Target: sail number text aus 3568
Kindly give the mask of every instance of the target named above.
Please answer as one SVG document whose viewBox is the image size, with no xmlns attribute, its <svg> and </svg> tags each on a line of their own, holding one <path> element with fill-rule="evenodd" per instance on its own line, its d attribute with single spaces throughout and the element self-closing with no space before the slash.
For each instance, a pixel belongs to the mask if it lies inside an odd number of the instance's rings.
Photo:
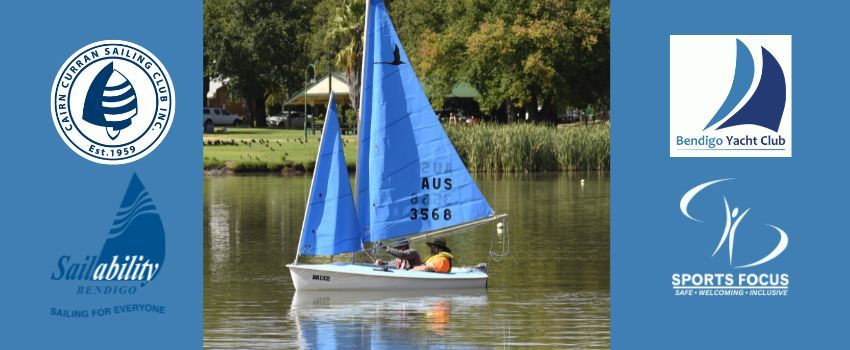
<svg viewBox="0 0 850 350">
<path fill-rule="evenodd" d="M 440 206 L 448 203 L 440 203 L 446 201 L 446 196 L 453 186 L 451 178 L 433 177 L 423 177 L 421 183 L 421 190 L 430 191 L 439 191 L 443 194 L 432 193 L 437 195 L 432 199 L 430 194 L 417 195 L 415 192 L 410 198 L 410 202 L 414 207 L 410 209 L 409 220 L 451 220 L 452 216 L 451 208 L 438 208 L 430 207 L 430 205 Z"/>
</svg>

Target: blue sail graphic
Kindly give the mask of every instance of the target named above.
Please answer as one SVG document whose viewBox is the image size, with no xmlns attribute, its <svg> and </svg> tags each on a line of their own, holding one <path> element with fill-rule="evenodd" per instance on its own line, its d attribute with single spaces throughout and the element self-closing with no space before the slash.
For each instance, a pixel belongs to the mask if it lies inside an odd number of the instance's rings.
<svg viewBox="0 0 850 350">
<path fill-rule="evenodd" d="M 164 229 L 161 219 L 151 198 L 138 176 L 134 174 L 131 180 L 111 229 L 99 256 L 99 262 L 110 265 L 114 262 L 119 264 L 132 262 L 140 264 L 145 262 L 157 268 L 149 270 L 153 278 L 160 271 L 165 255 L 165 236 Z"/>
<path fill-rule="evenodd" d="M 367 11 L 366 39 L 364 43 L 363 86 L 361 113 L 361 128 L 356 185 L 358 217 L 364 242 L 372 242 L 445 228 L 493 216 L 493 211 L 475 184 L 443 129 L 419 82 L 382 2 L 372 0 Z"/>
<path fill-rule="evenodd" d="M 362 249 L 352 193 L 347 170 L 335 102 L 331 97 L 323 130 L 319 152 L 315 168 L 299 246 L 300 254 L 309 255 L 331 255 L 356 251 Z"/>
<path fill-rule="evenodd" d="M 110 62 L 96 75 L 86 94 L 83 113 L 83 120 L 95 125 L 105 127 L 108 135 L 113 140 L 118 137 L 121 130 L 131 125 L 132 119 L 137 113 L 137 102 L 135 89 L 125 76 L 113 68 L 113 63 Z"/>
<path fill-rule="evenodd" d="M 755 91 L 751 97 L 742 108 L 720 125 L 717 129 L 721 129 L 733 126 L 747 124 L 761 126 L 777 132 L 783 115 L 786 99 L 786 85 L 784 73 L 776 58 L 766 49 L 762 47 L 763 64 L 761 78 Z"/>
<path fill-rule="evenodd" d="M 740 40 L 736 39 L 737 44 L 736 49 L 736 65 L 732 85 L 724 102 L 712 118 L 706 125 L 704 131 L 719 121 L 726 117 L 743 98 L 753 82 L 754 76 L 754 60 L 747 46 Z"/>
</svg>

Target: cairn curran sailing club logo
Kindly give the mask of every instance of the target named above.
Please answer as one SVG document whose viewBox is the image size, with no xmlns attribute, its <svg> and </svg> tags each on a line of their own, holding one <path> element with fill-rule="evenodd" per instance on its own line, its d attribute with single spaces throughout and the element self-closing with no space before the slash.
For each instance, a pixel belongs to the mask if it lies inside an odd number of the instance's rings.
<svg viewBox="0 0 850 350">
<path fill-rule="evenodd" d="M 74 152 L 91 161 L 103 164 L 124 164 L 140 159 L 154 150 L 167 134 L 171 126 L 174 113 L 175 95 L 171 78 L 162 63 L 152 54 L 141 46 L 126 41 L 108 40 L 93 43 L 82 48 L 70 56 L 59 71 L 53 83 L 51 94 L 51 112 L 57 130 L 64 141 Z"/>
<path fill-rule="evenodd" d="M 791 157 L 791 35 L 745 36 L 704 35 L 670 35 L 670 157 Z"/>
<path fill-rule="evenodd" d="M 134 174 L 125 193 L 99 254 L 68 254 L 60 256 L 50 276 L 50 280 L 73 285 L 71 293 L 78 295 L 133 295 L 149 284 L 161 273 L 165 256 L 165 234 L 162 220 L 150 195 L 137 175 Z M 72 307 L 54 306 L 51 310 L 51 315 L 59 317 L 82 318 L 102 316 L 124 312 L 150 312 L 165 313 L 165 307 L 161 305 L 143 304 L 124 304 L 108 307 L 100 307 L 93 309 L 76 309 Z"/>
<path fill-rule="evenodd" d="M 716 194 L 714 200 L 718 205 L 714 206 L 710 196 L 702 194 L 710 188 L 718 184 L 734 180 L 729 177 L 705 182 L 693 187 L 682 196 L 679 203 L 681 214 L 688 220 L 699 223 L 705 223 L 690 212 L 691 203 L 699 197 L 708 196 L 706 200 L 709 208 L 716 207 L 722 210 L 724 220 L 714 220 L 708 224 L 712 227 L 718 226 L 718 229 L 712 229 L 708 232 L 720 232 L 718 223 L 723 222 L 722 233 L 711 255 L 713 259 L 725 245 L 728 250 L 728 263 L 733 270 L 746 269 L 757 267 L 776 259 L 786 250 L 789 241 L 788 234 L 780 227 L 770 223 L 764 223 L 765 233 L 775 232 L 774 238 L 755 229 L 759 225 L 748 225 L 746 232 L 739 232 L 740 226 L 750 212 L 752 208 L 741 209 L 731 204 L 725 193 Z M 719 273 L 676 273 L 672 275 L 673 295 L 787 295 L 791 277 L 786 273 L 737 273 L 721 272 Z M 759 235 L 754 241 L 758 242 L 757 246 L 759 251 L 775 242 L 774 247 L 757 259 L 742 263 L 734 259 L 735 253 L 736 234 Z"/>
</svg>

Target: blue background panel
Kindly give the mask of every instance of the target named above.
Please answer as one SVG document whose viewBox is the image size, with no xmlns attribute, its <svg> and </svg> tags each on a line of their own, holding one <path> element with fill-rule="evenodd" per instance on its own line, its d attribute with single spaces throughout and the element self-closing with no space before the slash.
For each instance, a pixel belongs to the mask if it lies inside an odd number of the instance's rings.
<svg viewBox="0 0 850 350">
<path fill-rule="evenodd" d="M 834 348 L 846 345 L 847 279 L 845 254 L 850 239 L 846 233 L 846 198 L 848 194 L 846 163 L 847 102 L 848 54 L 846 16 L 850 5 L 839 3 L 772 1 L 637 2 L 616 0 L 612 2 L 612 134 L 611 288 L 612 348 L 621 349 L 678 348 L 697 349 L 730 348 Z M 671 34 L 765 34 L 792 35 L 792 96 L 794 149 L 792 158 L 669 158 L 669 43 Z M 762 223 L 773 223 L 789 233 L 789 248 L 776 259 L 761 266 L 743 270 L 730 268 L 725 246 L 711 259 L 722 232 L 722 222 L 715 229 L 686 219 L 679 211 L 679 199 L 690 188 L 706 181 L 729 177 L 736 178 L 713 189 L 727 194 L 732 205 L 751 209 L 752 226 L 738 230 L 741 237 L 775 237 Z M 783 272 L 792 275 L 789 297 L 677 297 L 672 294 L 671 275 L 678 272 L 764 273 Z M 711 221 L 722 220 L 722 198 L 712 206 L 696 207 Z M 760 254 L 736 253 L 736 260 L 744 264 L 756 260 Z"/>
<path fill-rule="evenodd" d="M 0 313 L 3 323 L 0 348 L 164 348 L 187 349 L 202 347 L 202 166 L 200 122 L 202 86 L 202 1 L 150 1 L 136 2 L 97 1 L 85 2 L 11 2 L 4 4 L 0 66 L 2 73 L 2 136 L 0 142 L 3 162 L 0 178 L 3 188 L 0 258 L 3 279 L 0 285 Z M 54 126 L 50 109 L 51 84 L 63 63 L 76 50 L 95 41 L 112 39 L 125 40 L 141 45 L 158 57 L 171 75 L 176 97 L 172 128 L 157 149 L 142 159 L 126 165 L 100 165 L 81 158 L 65 145 Z M 74 295 L 74 284 L 50 280 L 60 255 L 71 255 L 76 258 L 99 253 L 133 173 L 137 173 L 153 199 L 165 227 L 166 260 L 156 279 L 133 296 Z M 84 319 L 52 318 L 50 307 L 74 307 L 80 309 L 130 303 L 166 305 L 166 314 L 136 313 Z"/>
</svg>

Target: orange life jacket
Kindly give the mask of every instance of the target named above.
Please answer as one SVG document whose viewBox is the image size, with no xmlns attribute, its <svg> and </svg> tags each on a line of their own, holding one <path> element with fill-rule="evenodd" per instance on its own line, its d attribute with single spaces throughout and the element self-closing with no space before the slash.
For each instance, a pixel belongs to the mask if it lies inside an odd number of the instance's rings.
<svg viewBox="0 0 850 350">
<path fill-rule="evenodd" d="M 432 256 L 426 260 L 426 264 L 431 264 L 434 268 L 435 272 L 442 273 L 449 273 L 451 270 L 454 257 L 450 254 L 446 252 L 441 252 Z"/>
</svg>

